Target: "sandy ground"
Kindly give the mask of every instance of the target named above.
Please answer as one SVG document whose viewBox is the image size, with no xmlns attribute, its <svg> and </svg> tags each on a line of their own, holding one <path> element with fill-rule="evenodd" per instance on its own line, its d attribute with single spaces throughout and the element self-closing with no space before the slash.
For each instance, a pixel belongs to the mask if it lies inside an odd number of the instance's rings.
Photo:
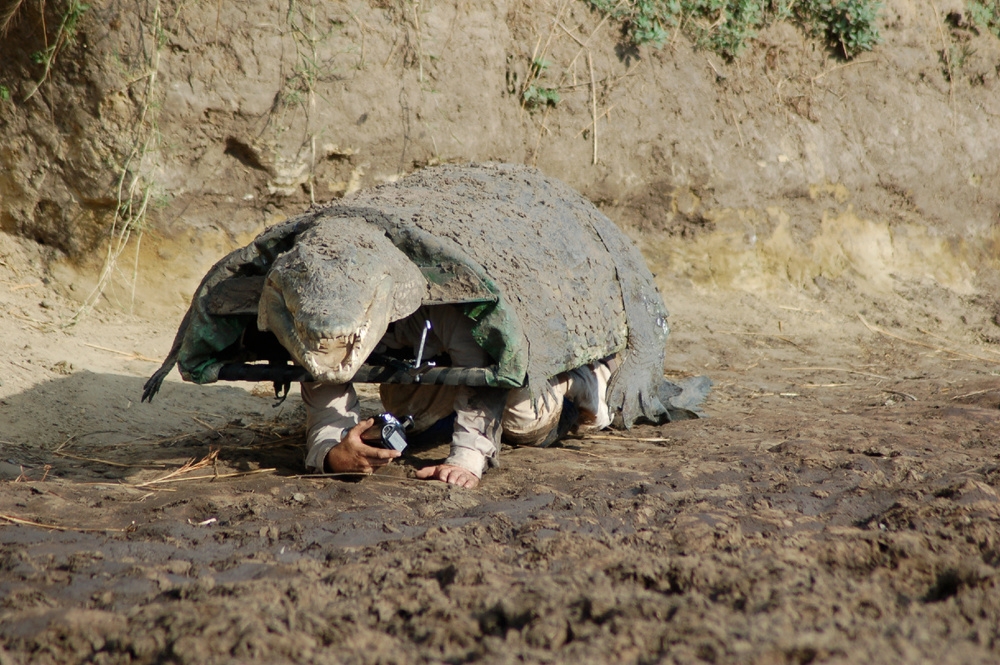
<svg viewBox="0 0 1000 665">
<path fill-rule="evenodd" d="M 0 235 L 0 334 L 5 339 L 0 404 L 0 638 L 2 663 L 507 662 L 985 663 L 1000 660 L 1000 451 L 1000 389 L 995 300 L 952 292 L 932 284 L 896 283 L 891 293 L 848 282 L 803 290 L 713 290 L 676 277 L 659 278 L 673 317 L 668 369 L 672 376 L 707 373 L 716 383 L 703 420 L 567 440 L 550 450 L 509 449 L 476 491 L 414 480 L 413 470 L 447 451 L 431 447 L 365 480 L 303 476 L 301 406 L 296 394 L 276 409 L 267 390 L 182 384 L 174 374 L 153 404 L 139 404 L 140 387 L 168 348 L 177 319 L 148 322 L 106 309 L 65 328 L 77 306 L 48 287 L 35 246 Z"/>
<path fill-rule="evenodd" d="M 581 3 L 366 3 L 183 3 L 92 3 L 76 40 L 33 103 L 0 103 L 0 227 L 46 243 L 47 249 L 0 234 L 0 665 L 15 663 L 471 662 L 1000 663 L 1000 323 L 997 210 L 1000 41 L 969 26 L 960 3 L 886 2 L 883 46 L 847 64 L 788 24 L 765 30 L 744 57 L 728 63 L 677 39 L 665 49 L 620 57 L 617 32 Z M 265 226 L 356 185 L 370 185 L 428 163 L 488 159 L 534 163 L 584 192 L 640 242 L 672 313 L 667 370 L 675 378 L 707 373 L 716 383 L 703 420 L 566 441 L 551 450 L 510 449 L 474 492 L 415 480 L 414 468 L 445 455 L 443 448 L 425 450 L 366 479 L 304 477 L 301 405 L 295 393 L 277 408 L 266 387 L 183 385 L 174 373 L 153 404 L 140 404 L 141 386 L 167 352 L 186 298 L 207 266 Z M 129 163 L 155 127 L 162 140 L 133 171 L 151 174 L 151 229 L 136 256 L 138 278 L 123 264 L 99 309 L 69 325 L 95 278 L 57 252 L 100 264 L 111 216 L 123 207 L 109 164 Z M 29 54 L 46 46 L 30 12 L 0 44 L 0 71 L 15 100 L 23 100 L 39 73 Z M 516 98 L 540 46 L 551 66 L 538 83 L 560 89 L 559 108 L 525 113 Z"/>
</svg>

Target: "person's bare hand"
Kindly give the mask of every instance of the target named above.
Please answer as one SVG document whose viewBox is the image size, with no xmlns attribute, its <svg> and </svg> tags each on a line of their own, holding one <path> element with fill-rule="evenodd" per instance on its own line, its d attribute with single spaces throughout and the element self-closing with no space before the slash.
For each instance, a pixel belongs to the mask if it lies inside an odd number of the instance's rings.
<svg viewBox="0 0 1000 665">
<path fill-rule="evenodd" d="M 478 485 L 479 479 L 476 475 L 467 469 L 455 465 L 445 464 L 422 468 L 416 472 L 417 478 L 424 479 L 433 479 L 468 488 L 474 488 Z"/>
<path fill-rule="evenodd" d="M 353 472 L 371 474 L 378 468 L 384 466 L 401 455 L 399 451 L 368 446 L 361 438 L 362 434 L 374 424 L 374 419 L 368 419 L 351 428 L 346 434 L 340 443 L 332 448 L 326 456 L 326 467 L 331 471 L 337 473 L 349 473 Z"/>
</svg>

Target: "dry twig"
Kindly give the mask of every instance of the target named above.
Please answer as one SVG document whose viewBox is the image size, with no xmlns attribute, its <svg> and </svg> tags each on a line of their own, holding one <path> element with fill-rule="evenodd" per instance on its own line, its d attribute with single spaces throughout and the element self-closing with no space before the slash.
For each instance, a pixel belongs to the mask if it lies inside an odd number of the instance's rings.
<svg viewBox="0 0 1000 665">
<path fill-rule="evenodd" d="M 936 26 L 942 45 L 942 57 L 946 63 L 949 86 L 949 99 L 952 112 L 952 123 L 954 128 L 957 122 L 957 114 L 955 102 L 955 95 L 954 74 L 950 49 L 947 42 L 938 9 L 933 0 L 927 0 L 930 6 L 936 21 Z"/>
<path fill-rule="evenodd" d="M 788 306 L 780 306 L 779 304 L 778 308 L 790 311 L 803 312 L 814 313 L 818 313 L 825 314 L 827 310 L 822 310 L 806 309 Z"/>
<path fill-rule="evenodd" d="M 185 477 L 169 477 L 171 474 L 160 479 L 137 484 L 129 485 L 134 488 L 145 487 L 151 487 L 155 485 L 182 482 L 186 482 L 200 480 L 211 480 L 226 479 L 271 473 L 275 472 L 278 469 L 272 468 L 266 468 L 243 472 L 235 472 L 222 474 L 216 473 L 209 475 L 205 475 Z"/>
<path fill-rule="evenodd" d="M 14 483 L 25 482 L 35 482 L 30 479 L 26 473 L 23 465 L 20 465 L 20 475 L 13 481 Z M 43 468 L 43 475 L 41 479 L 36 482 L 44 482 L 46 479 L 48 474 L 52 467 L 47 463 Z"/>
<path fill-rule="evenodd" d="M 586 49 L 595 36 L 608 21 L 613 11 L 626 2 L 626 0 L 620 0 L 612 12 L 606 13 L 571 60 L 569 64 L 565 67 L 556 82 L 557 88 L 575 66 L 577 60 Z M 532 155 L 532 165 L 537 165 L 538 154 L 543 133 L 549 130 L 545 124 L 551 106 L 547 105 L 544 112 Z M 555 28 L 561 17 L 565 4 L 558 10 L 555 22 L 549 36 L 550 41 Z M 540 36 L 532 55 L 532 63 L 538 56 L 538 46 L 541 40 Z M 521 90 L 523 100 L 523 90 L 530 84 L 530 80 L 526 80 Z M 540 54 L 544 55 L 548 47 L 548 41 Z M 525 109 L 522 104 L 522 114 Z"/>
<path fill-rule="evenodd" d="M 834 367 L 785 367 L 783 371 L 835 371 L 861 375 L 883 380 L 890 380 L 890 377 L 885 376 L 872 373 L 844 368 Z"/>
<path fill-rule="evenodd" d="M 212 432 L 219 432 L 218 428 L 215 427 L 203 420 L 195 416 L 191 416 L 192 420 L 203 427 Z"/>
<path fill-rule="evenodd" d="M 75 434 L 69 436 L 62 442 L 51 451 L 56 454 L 57 454 L 61 451 L 73 441 L 76 436 Z"/>
<path fill-rule="evenodd" d="M 173 436 L 155 440 L 150 443 L 150 445 L 168 447 L 179 441 L 189 438 L 195 437 L 196 433 L 183 433 Z"/>
<path fill-rule="evenodd" d="M 600 440 L 623 441 L 632 441 L 656 443 L 663 442 L 669 442 L 673 440 L 669 438 L 649 437 L 628 437 L 604 435 L 586 434 L 581 437 L 580 440 Z"/>
<path fill-rule="evenodd" d="M 961 395 L 955 396 L 950 399 L 953 401 L 988 393 L 1000 391 L 1000 389 L 996 388 L 992 388 L 988 389 L 979 390 L 975 391 Z"/>
<path fill-rule="evenodd" d="M 593 126 L 593 144 L 592 165 L 598 164 L 598 123 L 596 93 L 596 86 L 591 52 L 587 50 L 587 57 L 590 76 L 591 90 L 591 106 Z"/>
<path fill-rule="evenodd" d="M 8 32 L 14 21 L 15 17 L 26 0 L 12 0 L 6 8 L 0 12 L 0 37 L 6 37 Z"/>
<path fill-rule="evenodd" d="M 132 487 L 146 487 L 161 483 L 172 482 L 179 476 L 214 465 L 220 450 L 214 450 L 199 461 L 195 461 L 195 458 L 190 459 L 179 468 L 159 478 L 141 483 L 131 484 Z"/>
<path fill-rule="evenodd" d="M 135 351 L 131 352 L 125 352 L 89 343 L 84 343 L 84 345 L 93 348 L 124 356 L 132 359 L 155 363 L 159 364 L 163 361 L 144 356 Z"/>
<path fill-rule="evenodd" d="M 34 327 L 39 330 L 44 330 L 43 326 L 52 325 L 48 323 L 22 313 L 16 313 L 13 309 L 8 309 L 7 313 L 14 318 L 33 324 Z"/>
<path fill-rule="evenodd" d="M 586 45 L 583 41 L 562 24 L 561 22 L 557 21 L 557 25 L 570 37 L 581 47 L 585 47 Z"/>
<path fill-rule="evenodd" d="M 613 104 L 607 108 L 598 115 L 598 120 L 608 117 L 611 111 L 616 108 L 617 104 Z M 587 123 L 589 124 L 579 131 L 577 133 L 574 137 L 574 139 L 578 138 L 587 131 L 591 128 L 591 124 Z"/>
<path fill-rule="evenodd" d="M 737 130 L 741 148 L 745 147 L 745 145 L 740 126 L 735 110 L 730 98 L 728 88 L 724 90 L 726 100 L 734 125 Z"/>
<path fill-rule="evenodd" d="M 165 465 L 161 464 L 147 465 L 149 464 L 128 464 L 115 462 L 101 459 L 75 455 L 69 453 L 59 452 L 54 452 L 56 456 L 82 461 L 93 462 L 115 467 L 126 468 L 165 468 Z"/>
<path fill-rule="evenodd" d="M 603 460 L 609 459 L 605 456 L 599 455 L 585 451 L 567 447 L 563 446 L 559 446 L 558 449 L 563 450 L 590 457 Z"/>
<path fill-rule="evenodd" d="M 366 48 L 366 26 L 353 11 L 348 10 L 350 16 L 358 24 L 361 35 L 360 60 L 357 66 L 358 71 L 364 69 Z"/>
<path fill-rule="evenodd" d="M 108 527 L 102 528 L 90 528 L 68 527 L 41 523 L 5 514 L 0 514 L 0 519 L 6 520 L 14 524 L 38 527 L 60 531 L 83 532 L 129 532 L 134 530 L 137 524 L 133 521 L 128 527 L 122 528 L 112 528 Z"/>
</svg>

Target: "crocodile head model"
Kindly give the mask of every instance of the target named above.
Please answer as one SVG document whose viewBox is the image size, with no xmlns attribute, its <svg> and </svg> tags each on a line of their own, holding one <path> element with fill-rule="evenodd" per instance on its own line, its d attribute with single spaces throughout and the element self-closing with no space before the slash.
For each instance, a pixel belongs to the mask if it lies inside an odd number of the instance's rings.
<svg viewBox="0 0 1000 665">
<path fill-rule="evenodd" d="M 258 310 L 258 329 L 272 332 L 289 352 L 316 380 L 339 383 L 348 382 L 378 343 L 391 321 L 400 319 L 417 310 L 428 287 L 420 271 L 379 229 L 358 218 L 333 218 L 304 232 L 291 250 L 279 257 L 267 275 Z"/>
</svg>

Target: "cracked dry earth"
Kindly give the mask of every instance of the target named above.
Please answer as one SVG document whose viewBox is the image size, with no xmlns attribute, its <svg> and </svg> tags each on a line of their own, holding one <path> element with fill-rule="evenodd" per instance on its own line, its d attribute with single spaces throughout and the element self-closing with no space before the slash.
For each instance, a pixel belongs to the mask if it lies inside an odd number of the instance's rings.
<svg viewBox="0 0 1000 665">
<path fill-rule="evenodd" d="M 941 296 L 877 301 L 859 319 L 856 301 L 836 293 L 758 296 L 701 292 L 662 282 L 672 308 L 671 373 L 706 372 L 717 383 L 706 407 L 711 418 L 566 440 L 551 449 L 506 449 L 499 468 L 473 491 L 414 480 L 413 469 L 446 453 L 435 446 L 363 481 L 302 476 L 301 411 L 295 395 L 279 409 L 240 388 L 168 383 L 154 405 L 137 404 L 140 386 L 155 364 L 85 346 L 117 346 L 156 359 L 170 344 L 164 326 L 108 313 L 68 331 L 46 326 L 28 289 L 8 291 L 2 321 L 24 368 L 40 368 L 33 384 L 4 392 L 3 463 L 14 468 L 0 498 L 0 663 L 481 662 L 989 663 L 1000 659 L 1000 450 L 1000 399 L 989 307 Z M 53 371 L 56 348 L 74 350 L 68 375 Z M 48 313 L 70 306 L 49 293 Z M 31 271 L 25 266 L 9 283 L 26 283 Z M 188 459 L 206 460 L 203 467 L 180 470 Z"/>
</svg>

